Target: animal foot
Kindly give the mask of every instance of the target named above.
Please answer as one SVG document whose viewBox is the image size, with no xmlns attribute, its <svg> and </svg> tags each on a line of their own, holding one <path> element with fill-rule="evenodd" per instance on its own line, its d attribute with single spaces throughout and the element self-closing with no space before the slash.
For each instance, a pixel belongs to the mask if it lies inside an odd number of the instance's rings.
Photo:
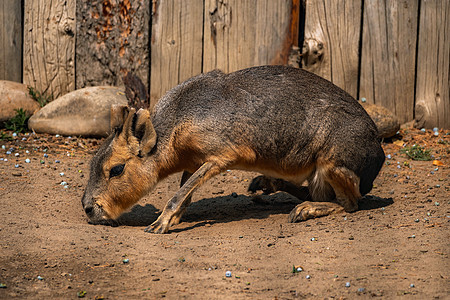
<svg viewBox="0 0 450 300">
<path fill-rule="evenodd" d="M 327 202 L 315 202 L 305 201 L 294 208 L 289 215 L 289 222 L 293 223 L 303 221 L 310 219 L 328 215 L 335 213 L 343 212 L 344 208 L 337 203 Z"/>
<path fill-rule="evenodd" d="M 144 229 L 145 232 L 153 233 L 158 234 L 164 234 L 168 232 L 169 226 L 168 224 L 165 224 L 158 219 L 156 221 Z"/>
</svg>

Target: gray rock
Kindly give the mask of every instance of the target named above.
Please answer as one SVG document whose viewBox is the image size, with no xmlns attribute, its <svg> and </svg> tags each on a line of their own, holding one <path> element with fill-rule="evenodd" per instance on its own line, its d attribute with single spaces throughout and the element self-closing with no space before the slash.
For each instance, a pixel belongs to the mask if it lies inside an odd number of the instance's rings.
<svg viewBox="0 0 450 300">
<path fill-rule="evenodd" d="M 378 128 L 379 136 L 383 138 L 388 138 L 394 136 L 400 128 L 399 122 L 396 116 L 392 112 L 385 108 L 381 106 L 373 104 L 366 103 L 362 103 L 362 105 L 366 111 L 372 119 Z"/>
<path fill-rule="evenodd" d="M 127 105 L 127 100 L 122 88 L 106 86 L 99 86 L 97 87 L 89 87 L 73 91 L 60 97 L 47 105 L 29 119 L 28 127 L 36 132 L 43 133 L 82 136 L 107 136 L 110 131 L 111 105 Z"/>
<path fill-rule="evenodd" d="M 39 104 L 33 99 L 31 97 L 28 92 L 27 85 L 15 82 L 10 81 L 0 80 L 0 122 L 6 121 L 12 118 L 16 115 L 16 110 L 21 108 L 27 112 L 28 116 L 32 115 L 35 111 L 39 110 Z"/>
</svg>

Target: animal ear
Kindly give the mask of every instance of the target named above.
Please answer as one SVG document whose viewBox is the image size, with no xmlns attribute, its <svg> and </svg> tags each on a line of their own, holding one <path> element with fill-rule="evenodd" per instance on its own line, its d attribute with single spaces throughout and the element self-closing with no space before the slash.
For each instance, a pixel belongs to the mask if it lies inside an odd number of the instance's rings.
<svg viewBox="0 0 450 300">
<path fill-rule="evenodd" d="M 137 155 L 147 154 L 152 150 L 156 143 L 157 137 L 156 133 L 150 119 L 150 115 L 149 111 L 145 109 L 139 109 L 138 113 L 134 108 L 128 108 L 128 115 L 125 120 L 122 131 L 120 135 L 126 142 L 131 152 Z"/>
<path fill-rule="evenodd" d="M 147 154 L 152 150 L 155 145 L 157 140 L 157 136 L 150 118 L 150 112 L 146 109 L 141 108 L 136 114 L 137 118 L 135 122 L 134 131 L 133 130 L 134 135 L 138 140 L 140 145 L 139 147 L 140 153 Z"/>
</svg>

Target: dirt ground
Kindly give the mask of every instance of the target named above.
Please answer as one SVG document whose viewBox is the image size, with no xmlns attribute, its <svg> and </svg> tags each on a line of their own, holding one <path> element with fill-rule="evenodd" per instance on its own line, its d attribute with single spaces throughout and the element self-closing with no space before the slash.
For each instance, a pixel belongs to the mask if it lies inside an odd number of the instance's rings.
<svg viewBox="0 0 450 300">
<path fill-rule="evenodd" d="M 237 171 L 221 174 L 201 187 L 179 225 L 173 227 L 167 235 L 146 234 L 143 228 L 155 220 L 167 201 L 177 190 L 181 175 L 177 174 L 160 183 L 155 190 L 137 204 L 131 211 L 120 218 L 118 227 L 88 224 L 81 206 L 81 197 L 88 178 L 89 161 L 101 140 L 27 134 L 0 141 L 0 278 L 0 298 L 59 299 L 126 299 L 182 298 L 193 299 L 318 299 L 391 298 L 450 299 L 449 265 L 450 239 L 450 132 L 441 130 L 436 138 L 432 131 L 403 130 L 400 136 L 383 144 L 388 159 L 375 183 L 375 188 L 360 204 L 360 210 L 354 213 L 334 215 L 293 224 L 287 222 L 289 212 L 300 200 L 280 192 L 262 197 L 263 201 L 253 201 L 246 188 L 257 174 Z M 414 161 L 399 152 L 402 146 L 418 144 L 432 151 L 434 161 Z M 302 272 L 292 272 L 300 267 Z"/>
</svg>

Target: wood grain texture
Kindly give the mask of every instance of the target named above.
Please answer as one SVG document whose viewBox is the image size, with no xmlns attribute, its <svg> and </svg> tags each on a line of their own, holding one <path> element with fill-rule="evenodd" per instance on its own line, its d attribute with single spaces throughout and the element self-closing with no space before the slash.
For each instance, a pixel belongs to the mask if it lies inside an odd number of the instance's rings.
<svg viewBox="0 0 450 300">
<path fill-rule="evenodd" d="M 446 0 L 435 0 L 427 1 L 421 0 L 421 8 L 419 30 L 417 69 L 416 102 L 416 126 L 420 128 L 424 127 L 429 128 L 436 127 L 450 129 L 450 97 L 449 93 L 450 39 L 450 2 Z"/>
<path fill-rule="evenodd" d="M 153 106 L 160 97 L 167 91 L 181 82 L 189 78 L 202 72 L 202 48 L 203 26 L 203 0 L 196 0 L 188 1 L 178 0 L 170 1 L 154 1 L 152 11 L 151 66 L 151 74 L 150 93 L 151 105 Z"/>
<path fill-rule="evenodd" d="M 230 72 L 252 66 L 267 64 L 286 64 L 292 45 L 298 44 L 297 38 L 299 7 L 299 1 L 275 0 L 262 0 L 258 1 L 246 0 L 225 0 L 221 1 L 211 0 L 205 0 L 204 19 L 204 51 L 203 72 L 218 68 L 226 72 Z"/>
<path fill-rule="evenodd" d="M 22 82 L 22 12 L 21 1 L 11 0 L 4 0 L 0 2 L 0 80 L 8 80 L 18 82 Z"/>
<path fill-rule="evenodd" d="M 148 87 L 149 79 L 149 63 L 150 1 L 144 0 L 88 0 L 84 1 L 77 1 L 77 34 L 76 57 L 77 66 L 76 71 L 76 89 L 88 86 L 105 85 L 123 86 L 122 77 L 128 72 L 134 72 Z"/>
<path fill-rule="evenodd" d="M 414 116 L 414 92 L 417 26 L 418 18 L 418 2 L 405 0 L 372 0 L 364 2 L 363 28 L 360 87 L 360 98 L 366 98 L 368 103 L 374 103 L 385 107 L 396 114 L 401 124 L 412 120 Z"/>
<path fill-rule="evenodd" d="M 305 40 L 302 52 L 305 56 L 302 62 L 303 68 L 329 80 L 349 93 L 356 99 L 358 88 L 359 47 L 360 39 L 361 17 L 362 1 L 358 0 L 307 0 L 306 5 L 305 28 Z"/>
<path fill-rule="evenodd" d="M 75 89 L 75 0 L 59 1 L 29 0 L 25 0 L 24 15 L 24 29 L 23 82 L 33 87 L 39 91 L 51 95 L 55 98 Z"/>
</svg>

